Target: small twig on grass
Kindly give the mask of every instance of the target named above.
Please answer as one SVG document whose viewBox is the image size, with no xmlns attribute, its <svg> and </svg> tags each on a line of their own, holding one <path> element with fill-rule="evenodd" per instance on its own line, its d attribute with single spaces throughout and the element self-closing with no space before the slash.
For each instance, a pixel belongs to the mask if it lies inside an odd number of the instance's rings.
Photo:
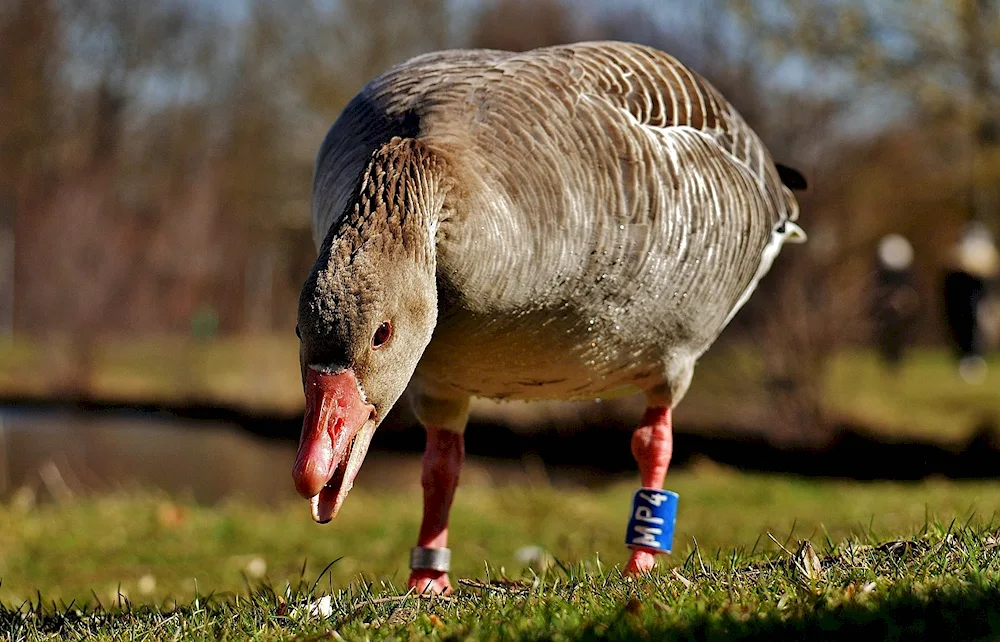
<svg viewBox="0 0 1000 642">
<path fill-rule="evenodd" d="M 787 555 L 791 557 L 794 554 L 790 551 L 774 537 L 772 533 L 768 532 L 767 534 L 769 539 L 777 546 Z"/>
<path fill-rule="evenodd" d="M 352 607 L 352 611 L 340 621 L 337 624 L 335 628 L 341 628 L 355 619 L 362 612 L 365 607 L 397 602 L 404 602 L 409 599 L 426 600 L 433 602 L 438 601 L 447 602 L 456 601 L 457 598 L 450 596 L 444 596 L 431 594 L 417 593 L 411 588 L 405 594 L 401 595 L 362 600 L 355 603 Z"/>
<path fill-rule="evenodd" d="M 445 596 L 437 596 L 414 593 L 413 589 L 409 589 L 406 594 L 395 596 L 390 596 L 360 601 L 354 604 L 352 608 L 356 609 L 360 609 L 366 606 L 375 606 L 383 604 L 396 602 L 405 601 L 411 598 L 418 599 L 437 599 L 450 602 L 453 598 Z"/>
<path fill-rule="evenodd" d="M 467 587 L 481 590 L 486 589 L 506 593 L 524 593 L 530 591 L 531 585 L 520 581 L 508 580 L 494 580 L 487 582 L 483 582 L 476 580 L 462 578 L 458 580 L 459 584 Z"/>
<path fill-rule="evenodd" d="M 693 582 L 684 577 L 675 567 L 672 571 L 672 575 L 681 582 L 686 589 L 691 589 Z"/>
</svg>

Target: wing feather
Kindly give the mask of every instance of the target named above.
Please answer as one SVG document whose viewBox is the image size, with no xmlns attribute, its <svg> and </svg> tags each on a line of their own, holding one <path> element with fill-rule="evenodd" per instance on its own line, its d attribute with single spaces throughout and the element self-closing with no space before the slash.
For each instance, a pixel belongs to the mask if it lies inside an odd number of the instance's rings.
<svg viewBox="0 0 1000 642">
<path fill-rule="evenodd" d="M 784 221 L 797 219 L 797 208 L 790 194 L 786 194 L 775 166 L 763 143 L 734 108 L 705 80 L 668 54 L 644 47 L 623 43 L 585 43 L 575 46 L 577 63 L 585 69 L 585 76 L 593 78 L 589 92 L 592 98 L 605 100 L 630 114 L 639 125 L 658 130 L 668 130 L 673 127 L 689 127 L 711 137 L 719 148 L 748 170 L 773 206 L 773 223 L 777 225 Z"/>
</svg>

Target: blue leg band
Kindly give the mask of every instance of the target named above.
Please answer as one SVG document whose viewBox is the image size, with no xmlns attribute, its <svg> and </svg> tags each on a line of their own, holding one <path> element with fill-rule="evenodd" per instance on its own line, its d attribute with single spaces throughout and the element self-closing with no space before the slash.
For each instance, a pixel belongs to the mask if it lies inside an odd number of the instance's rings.
<svg viewBox="0 0 1000 642">
<path fill-rule="evenodd" d="M 671 552 L 679 495 L 671 491 L 645 488 L 640 488 L 633 497 L 633 503 L 625 539 L 626 545 L 632 548 L 645 548 L 664 553 Z"/>
</svg>

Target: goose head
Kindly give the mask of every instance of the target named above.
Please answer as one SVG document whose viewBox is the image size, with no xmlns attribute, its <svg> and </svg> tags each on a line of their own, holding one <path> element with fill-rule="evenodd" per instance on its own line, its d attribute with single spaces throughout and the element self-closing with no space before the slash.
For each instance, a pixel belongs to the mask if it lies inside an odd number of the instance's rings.
<svg viewBox="0 0 1000 642">
<path fill-rule="evenodd" d="M 292 478 L 300 495 L 311 500 L 312 516 L 317 522 L 326 523 L 335 516 L 353 485 L 376 428 L 402 394 L 432 336 L 437 318 L 437 302 L 432 224 L 419 199 L 397 187 L 395 191 L 363 186 L 358 202 L 329 233 L 300 295 L 297 331 L 300 338 L 300 361 L 306 409 Z"/>
</svg>

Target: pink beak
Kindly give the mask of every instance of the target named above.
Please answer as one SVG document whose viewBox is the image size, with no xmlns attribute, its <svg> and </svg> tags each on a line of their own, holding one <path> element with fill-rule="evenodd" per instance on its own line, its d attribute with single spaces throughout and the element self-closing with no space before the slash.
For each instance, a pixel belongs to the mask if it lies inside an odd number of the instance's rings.
<svg viewBox="0 0 1000 642">
<path fill-rule="evenodd" d="M 313 517 L 317 522 L 326 523 L 335 516 L 351 488 L 365 456 L 376 425 L 374 407 L 364 400 L 354 372 L 350 368 L 334 374 L 307 367 L 305 387 L 306 409 L 298 450 L 292 473 L 296 489 L 300 495 L 311 500 Z"/>
</svg>

